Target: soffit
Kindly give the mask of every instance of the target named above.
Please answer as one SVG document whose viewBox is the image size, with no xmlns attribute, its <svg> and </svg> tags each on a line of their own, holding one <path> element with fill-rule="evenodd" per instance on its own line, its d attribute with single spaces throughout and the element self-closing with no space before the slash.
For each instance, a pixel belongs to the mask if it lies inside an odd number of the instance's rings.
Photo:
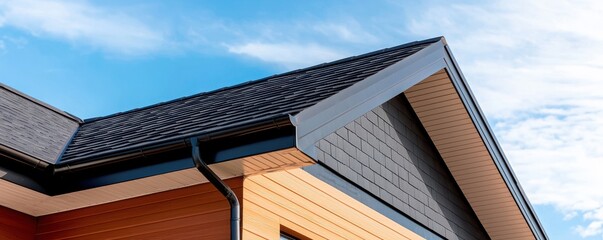
<svg viewBox="0 0 603 240">
<path fill-rule="evenodd" d="M 0 180 L 0 205 L 34 216 L 39 216 L 102 204 L 116 201 L 155 193 L 208 182 L 196 168 L 182 170 L 100 187 L 70 193 L 54 196 L 48 196 L 4 180 Z M 262 173 L 285 169 L 296 168 L 313 164 L 313 160 L 295 148 L 290 148 L 228 161 L 210 165 L 211 169 L 221 178 L 225 179 Z"/>
<path fill-rule="evenodd" d="M 534 239 L 534 235 L 520 210 L 472 120 L 446 71 L 443 69 L 407 90 L 404 93 L 462 191 L 486 230 L 492 239 Z"/>
</svg>

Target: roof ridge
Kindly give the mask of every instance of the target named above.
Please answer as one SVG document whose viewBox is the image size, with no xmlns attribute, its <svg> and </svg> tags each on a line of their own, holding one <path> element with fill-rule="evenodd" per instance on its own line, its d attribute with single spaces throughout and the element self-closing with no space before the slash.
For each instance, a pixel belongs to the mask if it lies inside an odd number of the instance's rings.
<svg viewBox="0 0 603 240">
<path fill-rule="evenodd" d="M 37 99 L 22 92 L 4 84 L 0 82 L 0 88 L 3 88 L 10 92 L 27 100 L 44 108 L 70 119 L 78 123 L 79 124 L 83 123 L 83 120 L 74 115 L 71 114 L 67 112 L 57 108 L 49 104 Z"/>
<path fill-rule="evenodd" d="M 89 118 L 83 120 L 83 124 L 89 123 L 113 117 L 147 109 L 192 98 L 217 93 L 223 91 L 234 89 L 275 78 L 294 74 L 307 71 L 326 67 L 345 62 L 356 60 L 385 52 L 422 44 L 435 42 L 445 38 L 442 36 L 411 42 L 404 44 L 378 50 L 333 61 L 319 64 L 304 68 L 293 70 L 283 73 L 273 75 L 232 85 L 212 90 L 178 98 L 153 104 L 120 112 L 98 117 Z"/>
</svg>

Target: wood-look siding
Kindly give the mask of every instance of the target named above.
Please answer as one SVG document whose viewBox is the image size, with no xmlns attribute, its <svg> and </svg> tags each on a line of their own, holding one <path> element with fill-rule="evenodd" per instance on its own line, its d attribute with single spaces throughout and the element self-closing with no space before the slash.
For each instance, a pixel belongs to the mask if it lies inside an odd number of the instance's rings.
<svg viewBox="0 0 603 240">
<path fill-rule="evenodd" d="M 281 230 L 303 239 L 423 239 L 409 230 L 320 180 L 300 169 L 282 171 L 247 177 L 244 181 L 243 200 L 243 239 L 278 239 Z"/>
<path fill-rule="evenodd" d="M 0 240 L 11 240 L 15 239 L 21 240 L 34 239 L 34 234 L 36 227 L 36 219 L 33 217 L 17 211 L 4 207 L 0 206 Z"/>
<path fill-rule="evenodd" d="M 229 239 L 229 204 L 221 194 L 209 183 L 198 185 L 140 197 L 59 213 L 39 217 L 38 221 L 36 239 L 174 239 Z M 225 181 L 241 199 L 242 193 L 242 178 L 233 178 Z"/>
<path fill-rule="evenodd" d="M 445 70 L 441 70 L 408 90 L 404 93 L 437 148 L 448 168 L 484 227 L 492 239 L 535 239 L 534 235 L 531 230 L 498 170 L 490 154 Z"/>
</svg>

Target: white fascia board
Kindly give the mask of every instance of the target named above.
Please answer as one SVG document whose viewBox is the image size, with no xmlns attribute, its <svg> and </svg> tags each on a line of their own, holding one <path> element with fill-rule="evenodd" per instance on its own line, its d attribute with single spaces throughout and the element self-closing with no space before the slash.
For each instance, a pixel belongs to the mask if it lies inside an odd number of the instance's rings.
<svg viewBox="0 0 603 240">
<path fill-rule="evenodd" d="M 446 69 L 457 92 L 466 109 L 491 156 L 501 176 L 506 184 L 525 219 L 537 240 L 543 240 L 548 238 L 539 220 L 527 198 L 507 160 L 494 134 L 467 83 L 464 76 L 461 71 L 448 46 L 445 46 L 446 54 L 444 59 L 446 63 Z"/>
<path fill-rule="evenodd" d="M 412 55 L 370 76 L 310 107 L 291 117 L 291 121 L 296 128 L 296 140 L 297 148 L 312 158 L 316 158 L 315 144 L 319 141 L 343 126 L 391 99 L 416 84 L 440 70 L 446 67 L 446 52 L 444 39 L 434 43 Z"/>
</svg>

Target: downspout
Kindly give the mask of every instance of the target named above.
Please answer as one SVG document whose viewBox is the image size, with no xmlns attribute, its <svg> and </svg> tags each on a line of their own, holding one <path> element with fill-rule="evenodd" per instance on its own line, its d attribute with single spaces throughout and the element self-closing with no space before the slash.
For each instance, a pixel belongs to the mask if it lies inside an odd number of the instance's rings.
<svg viewBox="0 0 603 240">
<path fill-rule="evenodd" d="M 209 181 L 212 185 L 218 189 L 222 195 L 226 197 L 230 205 L 231 222 L 230 227 L 230 232 L 231 240 L 240 240 L 240 206 L 239 201 L 236 196 L 232 189 L 221 180 L 207 165 L 201 158 L 199 145 L 197 137 L 190 138 L 190 143 L 192 147 L 192 155 L 195 166 Z"/>
</svg>

